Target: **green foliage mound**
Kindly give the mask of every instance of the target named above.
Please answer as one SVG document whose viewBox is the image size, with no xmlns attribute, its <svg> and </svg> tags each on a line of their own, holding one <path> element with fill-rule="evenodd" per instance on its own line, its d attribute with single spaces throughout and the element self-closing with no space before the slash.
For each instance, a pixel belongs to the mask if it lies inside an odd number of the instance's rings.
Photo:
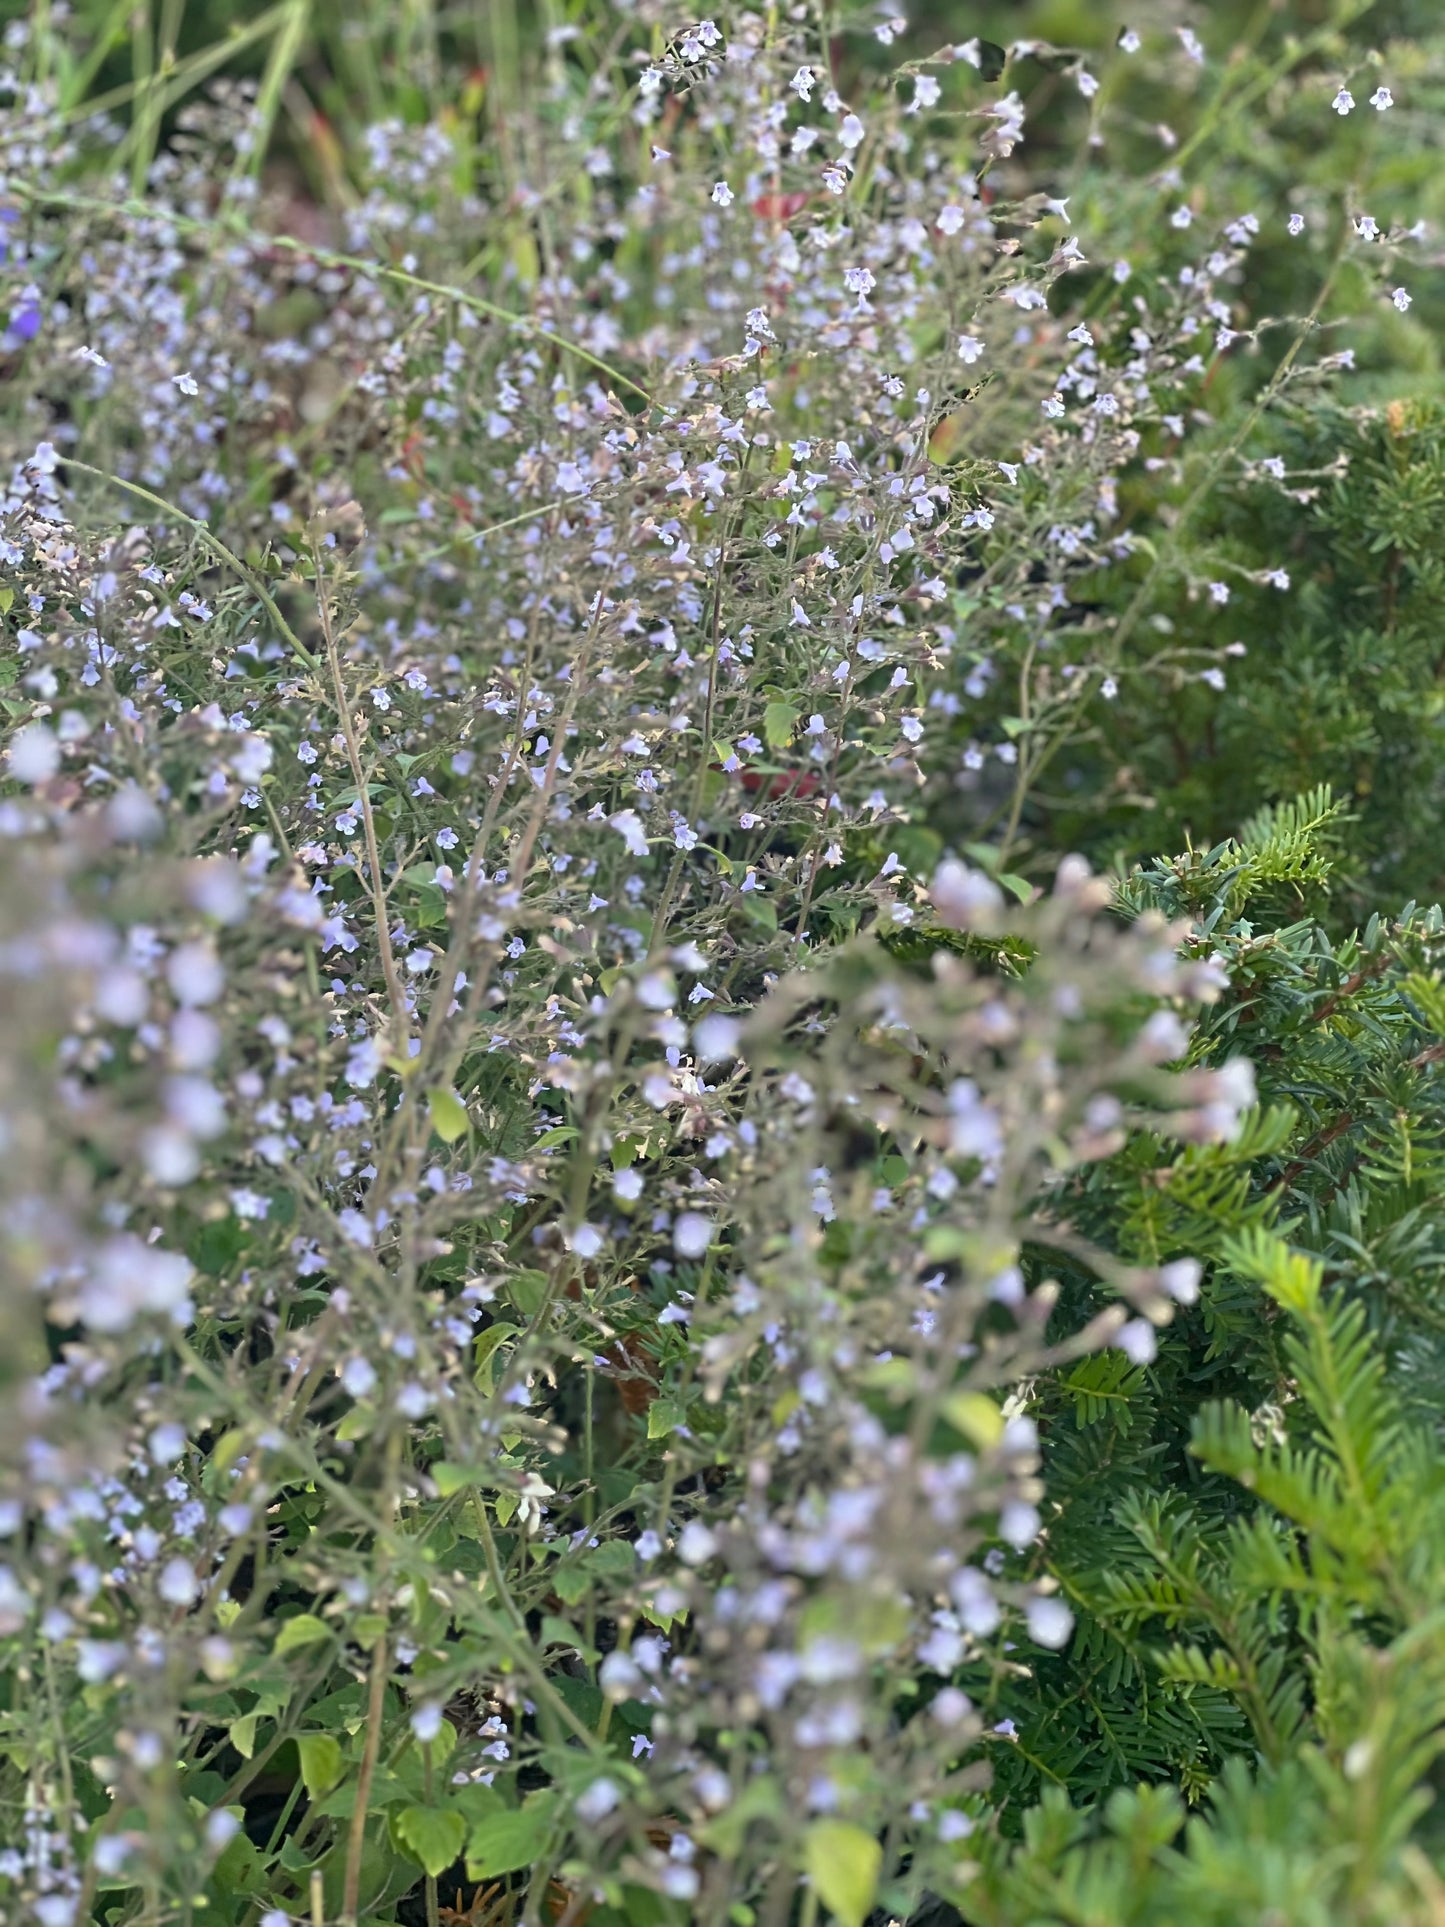
<svg viewBox="0 0 1445 1927">
<path fill-rule="evenodd" d="M 0 65 L 0 1916 L 49 1927 L 1438 1927 L 1445 1918 L 1445 922 L 1441 850 L 1445 419 L 1439 392 L 1442 45 L 1429 8 L 1323 0 L 1117 22 L 1098 8 L 743 6 L 693 20 L 654 0 L 56 4 L 8 11 Z"/>
</svg>

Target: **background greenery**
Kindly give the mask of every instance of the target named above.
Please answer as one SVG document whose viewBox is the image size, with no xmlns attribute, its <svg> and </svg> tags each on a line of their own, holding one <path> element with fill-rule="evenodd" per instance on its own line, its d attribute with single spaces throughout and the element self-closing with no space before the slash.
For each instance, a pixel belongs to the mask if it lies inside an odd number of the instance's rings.
<svg viewBox="0 0 1445 1927">
<path fill-rule="evenodd" d="M 1140 1268 L 1197 1258 L 1202 1295 L 1142 1363 L 1113 1347 L 1042 1368 L 1032 1390 L 1042 1434 L 1048 1530 L 1024 1577 L 1053 1583 L 1076 1615 L 1070 1644 L 958 1673 L 995 1733 L 969 1877 L 945 1896 L 904 1893 L 918 1920 L 998 1927 L 1432 1923 L 1445 1919 L 1445 1851 L 1436 1804 L 1445 1703 L 1445 1296 L 1445 959 L 1445 844 L 1445 657 L 1438 623 L 1445 583 L 1445 406 L 1440 395 L 1441 23 L 1430 0 L 1155 7 L 1148 22 L 1065 0 L 921 10 L 886 54 L 859 32 L 838 39 L 840 86 L 951 38 L 1040 39 L 1105 54 L 1122 26 L 1194 25 L 1216 62 L 1201 100 L 1155 69 L 1118 82 L 1125 139 L 1096 163 L 1064 74 L 1025 63 L 1031 184 L 1048 192 L 1068 177 L 1075 219 L 1168 274 L 1187 254 L 1162 223 L 1160 121 L 1174 123 L 1213 212 L 1305 208 L 1311 242 L 1252 251 L 1236 292 L 1251 315 L 1319 314 L 1355 351 L 1354 369 L 1274 405 L 1268 354 L 1240 353 L 1213 368 L 1189 459 L 1152 440 L 1160 465 L 1124 485 L 1123 513 L 1170 561 L 1137 555 L 1092 576 L 1080 623 L 1131 625 L 1114 700 L 1094 694 L 1063 713 L 1011 797 L 930 785 L 900 846 L 920 873 L 956 844 L 1028 892 L 1072 849 L 1113 870 L 1121 922 L 1158 910 L 1187 926 L 1186 954 L 1220 960 L 1231 986 L 1191 1040 L 1191 1067 L 1243 1052 L 1256 1066 L 1261 1104 L 1232 1143 L 1186 1145 L 1142 1127 L 1117 1154 L 1071 1179 L 1066 1210 L 1090 1260 L 1028 1246 L 1029 1279 L 1060 1278 L 1052 1335 L 1061 1341 L 1113 1302 L 1094 1255 Z M 64 33 L 39 5 L 38 74 L 77 122 L 104 105 L 124 129 L 115 152 L 77 164 L 72 184 L 142 195 L 194 97 L 219 75 L 253 79 L 263 134 L 238 164 L 259 182 L 262 229 L 333 245 L 366 180 L 365 128 L 388 119 L 457 133 L 457 191 L 484 191 L 500 211 L 455 277 L 518 304 L 536 291 L 528 228 L 508 196 L 548 137 L 556 28 L 604 29 L 595 6 L 476 4 L 80 0 Z M 305 1911 L 292 1813 L 346 1819 L 335 1783 L 362 1716 L 362 1684 L 339 1673 L 299 1742 L 285 1737 L 211 1909 L 247 1927 L 260 1915 L 261 1859 Z M 434 1764 L 401 1742 L 375 1920 L 438 1920 L 437 1873 L 469 1865 L 512 1884 L 474 1920 L 567 1917 L 568 1890 L 524 1895 L 531 1863 L 424 1838 Z M 1324 231 L 1366 208 L 1382 222 L 1425 220 L 1431 231 L 1407 316 L 1372 301 L 1369 274 Z M 1319 137 L 1321 78 L 1378 61 L 1405 98 L 1385 144 L 1369 116 Z M 1172 644 L 1238 643 L 1222 692 L 1158 668 Z M 687 1919 L 687 1908 L 632 1886 L 593 1916 L 644 1927 Z M 669 1398 L 685 1396 L 691 1369 L 659 1334 L 657 1299 L 627 1335 L 662 1352 Z M 592 1391 L 563 1375 L 558 1408 L 593 1454 Z M 594 1680 L 568 1675 L 562 1711 L 608 1731 Z M 656 297 L 645 246 L 626 256 L 639 334 Z M 287 1500 L 288 1546 L 300 1555 L 319 1510 L 314 1489 Z M 110 1927 L 163 1916 L 122 1892 L 91 1897 Z M 945 939 L 933 928 L 891 944 L 904 969 L 925 970 Z M 1246 464 L 1283 456 L 1299 495 L 1256 487 Z M 1238 584 L 1223 631 L 1199 590 L 1221 574 Z M 1009 717 L 1014 693 L 1000 676 L 969 726 Z M 295 292 L 277 334 L 316 326 L 325 311 Z M 1102 272 L 1068 289 L 1086 315 L 1112 299 Z M 758 982 L 774 959 L 750 931 L 739 980 Z M 478 1070 L 500 1115 L 516 1098 L 505 1068 Z M 390 446 L 368 471 L 377 488 L 407 489 Z M 628 1412 L 612 1407 L 603 1450 L 631 1451 Z M 274 477 L 243 454 L 239 479 L 261 504 Z M 1255 579 L 1281 566 L 1295 585 L 1285 601 Z M 23 1748 L 15 1744 L 7 1798 L 20 1811 Z M 319 1906 L 329 1920 L 341 1905 L 333 1863 Z M 1035 957 L 1027 934 L 985 962 Z M 888 851 L 849 850 L 859 879 Z M 789 1917 L 817 1919 L 818 1881 Z M 82 1763 L 77 1800 L 104 1810 Z M 315 472 L 341 456 L 319 435 Z M 618 1515 L 631 1487 L 602 1489 Z"/>
</svg>

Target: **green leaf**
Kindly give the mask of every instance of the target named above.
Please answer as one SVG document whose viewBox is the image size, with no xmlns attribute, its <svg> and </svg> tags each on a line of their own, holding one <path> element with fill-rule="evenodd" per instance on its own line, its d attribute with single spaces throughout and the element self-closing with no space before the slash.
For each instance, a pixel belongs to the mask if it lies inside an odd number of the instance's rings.
<svg viewBox="0 0 1445 1927">
<path fill-rule="evenodd" d="M 545 1273 L 534 1269 L 524 1269 L 511 1274 L 506 1281 L 505 1288 L 507 1295 L 524 1317 L 532 1318 L 539 1312 L 547 1294 L 549 1281 Z"/>
<path fill-rule="evenodd" d="M 596 1664 L 602 1656 L 587 1644 L 582 1634 L 568 1621 L 552 1614 L 545 1614 L 542 1620 L 538 1643 L 540 1649 L 557 1646 L 574 1651 L 590 1664 Z"/>
<path fill-rule="evenodd" d="M 259 1711 L 252 1711 L 232 1721 L 229 1731 L 231 1741 L 242 1758 L 249 1760 L 253 1757 L 257 1730 L 260 1717 Z"/>
<path fill-rule="evenodd" d="M 791 743 L 800 711 L 791 704 L 779 701 L 767 703 L 764 714 L 764 737 L 770 748 L 780 749 Z"/>
<path fill-rule="evenodd" d="M 273 1647 L 273 1654 L 280 1656 L 310 1644 L 330 1637 L 330 1628 L 317 1616 L 310 1613 L 302 1613 L 284 1622 L 279 1631 Z"/>
<path fill-rule="evenodd" d="M 460 1855 L 466 1836 L 466 1825 L 461 1815 L 455 1811 L 416 1806 L 406 1807 L 395 1819 L 394 1828 L 397 1839 L 410 1855 L 420 1863 L 426 1873 L 434 1877 L 445 1871 Z"/>
<path fill-rule="evenodd" d="M 485 1486 L 491 1483 L 490 1474 L 481 1467 L 464 1465 L 442 1460 L 431 1463 L 429 1474 L 436 1486 L 440 1496 L 445 1499 L 469 1486 L 481 1485 Z"/>
<path fill-rule="evenodd" d="M 427 1095 L 428 1108 L 432 1127 L 444 1143 L 451 1144 L 467 1134 L 470 1122 L 466 1107 L 456 1092 L 448 1087 L 436 1086 L 429 1089 Z"/>
<path fill-rule="evenodd" d="M 981 1450 L 990 1450 L 996 1446 L 1004 1431 L 1004 1418 L 998 1406 L 987 1395 L 978 1392 L 958 1391 L 949 1394 L 942 1402 L 943 1417 Z"/>
<path fill-rule="evenodd" d="M 506 1321 L 500 1321 L 478 1335 L 474 1347 L 473 1379 L 478 1389 L 486 1396 L 491 1396 L 494 1388 L 495 1353 L 508 1338 L 516 1335 L 518 1327 Z"/>
<path fill-rule="evenodd" d="M 882 1860 L 882 1846 L 871 1834 L 847 1822 L 825 1819 L 813 1823 L 806 1832 L 804 1847 L 806 1872 L 820 1896 L 842 1927 L 861 1927 L 873 1906 Z"/>
<path fill-rule="evenodd" d="M 322 1797 L 334 1787 L 341 1776 L 343 1760 L 340 1744 L 330 1734 L 314 1733 L 297 1736 L 296 1744 L 300 1760 L 301 1776 L 307 1792 L 312 1799 Z"/>
<path fill-rule="evenodd" d="M 531 1795 L 521 1808 L 487 1817 L 474 1827 L 467 1843 L 467 1871 L 470 1879 L 484 1879 L 530 1867 L 544 1850 L 556 1810 L 557 1796 L 548 1790 Z"/>
<path fill-rule="evenodd" d="M 684 1421 L 685 1409 L 676 1399 L 658 1397 L 651 1405 L 648 1412 L 648 1438 L 653 1439 L 665 1437 Z"/>
<path fill-rule="evenodd" d="M 578 1604 L 587 1594 L 593 1583 L 593 1574 L 578 1567 L 560 1571 L 552 1575 L 552 1589 L 561 1600 L 569 1606 Z"/>
<path fill-rule="evenodd" d="M 232 1214 L 225 1218 L 203 1225 L 188 1242 L 186 1253 L 201 1272 L 220 1277 L 236 1259 L 247 1239 L 246 1225 Z"/>
</svg>

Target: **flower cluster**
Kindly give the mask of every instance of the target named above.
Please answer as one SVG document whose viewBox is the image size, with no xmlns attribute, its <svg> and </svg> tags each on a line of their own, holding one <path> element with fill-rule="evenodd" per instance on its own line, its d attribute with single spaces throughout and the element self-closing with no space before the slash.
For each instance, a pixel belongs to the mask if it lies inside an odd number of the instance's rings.
<svg viewBox="0 0 1445 1927">
<path fill-rule="evenodd" d="M 1288 568 L 1202 567 L 1182 542 L 1194 462 L 1285 487 L 1245 440 L 1264 410 L 1324 375 L 1297 327 L 1221 439 L 1205 396 L 1286 326 L 1247 310 L 1252 258 L 1305 216 L 1212 206 L 1167 162 L 1140 203 L 1078 221 L 1031 162 L 1030 63 L 1065 60 L 1095 140 L 1114 85 L 1043 43 L 967 44 L 877 75 L 905 24 L 887 13 L 856 61 L 794 22 L 596 5 L 539 49 L 526 165 L 501 102 L 479 149 L 458 112 L 380 119 L 346 157 L 346 187 L 299 221 L 263 167 L 268 91 L 218 84 L 149 157 L 139 204 L 110 165 L 146 135 L 61 100 L 47 24 L 13 32 L 0 157 L 1 568 L 7 732 L 0 815 L 0 1234 L 11 1347 L 0 1448 L 0 1732 L 17 1819 L 0 1878 L 45 1927 L 72 1927 L 115 1892 L 149 1921 L 203 1897 L 229 1919 L 378 1918 L 443 1876 L 526 1877 L 529 1921 L 557 1875 L 565 1919 L 642 1890 L 712 1921 L 786 1914 L 805 1873 L 841 1919 L 968 1884 L 964 1839 L 989 1818 L 987 1761 L 1010 1738 L 955 1678 L 1064 1649 L 1074 1620 L 1049 1572 L 1033 1379 L 1102 1347 L 1142 1366 L 1199 1281 L 1187 1252 L 1128 1266 L 1071 1225 L 1070 1188 L 1132 1141 L 1228 1144 L 1255 1103 L 1248 1057 L 1198 1051 L 1191 1024 L 1228 984 L 1207 946 L 1154 916 L 1123 924 L 1090 864 L 1050 845 L 1033 801 L 1044 770 L 1137 686 L 1224 690 L 1233 599 L 1288 594 Z M 1352 211 L 1354 248 L 1382 289 L 1418 235 Z M 1097 1317 L 1063 1330 L 1055 1266 L 1067 1261 L 1111 1294 Z M 1186 635 L 1147 620 L 1166 583 L 1198 607 Z M 1205 52 L 1186 29 L 1159 56 L 1194 71 Z"/>
</svg>

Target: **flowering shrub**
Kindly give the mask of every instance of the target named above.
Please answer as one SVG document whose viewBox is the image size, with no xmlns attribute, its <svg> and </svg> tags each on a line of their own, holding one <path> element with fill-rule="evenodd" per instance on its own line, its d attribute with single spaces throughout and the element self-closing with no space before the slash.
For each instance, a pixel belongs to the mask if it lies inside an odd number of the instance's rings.
<svg viewBox="0 0 1445 1927">
<path fill-rule="evenodd" d="M 257 87 L 137 26 L 146 57 L 115 121 L 60 10 L 9 32 L 0 166 L 6 762 L 0 808 L 0 1178 L 8 1348 L 0 1419 L 0 1882 L 15 1919 L 105 1921 L 534 1923 L 1256 1918 L 1426 1920 L 1437 1888 L 1413 1829 L 1439 1723 L 1431 1620 L 1436 1543 L 1413 1555 L 1404 1523 L 1431 1518 L 1441 916 L 1417 910 L 1328 935 L 1375 877 L 1431 875 L 1432 713 L 1408 714 L 1428 659 L 1434 419 L 1335 385 L 1422 338 L 1429 228 L 1390 201 L 1437 69 L 1413 46 L 1393 66 L 1323 29 L 1218 73 L 1194 31 L 1125 35 L 1102 62 L 1034 40 L 918 48 L 890 13 L 836 23 L 593 3 L 528 44 L 497 14 L 481 70 L 407 94 L 351 139 L 309 122 L 315 194 L 299 205 L 280 168 L 311 11 L 296 0 L 244 30 L 270 47 Z M 1405 741 L 1410 809 L 1357 841 L 1328 792 L 1286 800 Z M 1378 694 L 1256 775 L 1249 705 L 1341 717 L 1341 691 L 1385 658 Z M 1306 1809 L 1275 1887 L 1257 1865 L 1252 1804 Z M 1152 852 L 1139 822 L 1239 838 L 1110 878 L 1100 864 Z M 1163 170 L 1100 173 L 1168 96 Z M 1282 158 L 1340 124 L 1349 190 L 1312 156 L 1291 199 Z M 1320 550 L 1373 608 L 1357 630 L 1330 608 Z M 1357 524 L 1342 504 L 1381 466 L 1395 493 Z M 1239 117 L 1266 91 L 1281 131 L 1238 148 Z M 1063 88 L 1085 144 L 1075 186 L 1060 165 Z"/>
</svg>

